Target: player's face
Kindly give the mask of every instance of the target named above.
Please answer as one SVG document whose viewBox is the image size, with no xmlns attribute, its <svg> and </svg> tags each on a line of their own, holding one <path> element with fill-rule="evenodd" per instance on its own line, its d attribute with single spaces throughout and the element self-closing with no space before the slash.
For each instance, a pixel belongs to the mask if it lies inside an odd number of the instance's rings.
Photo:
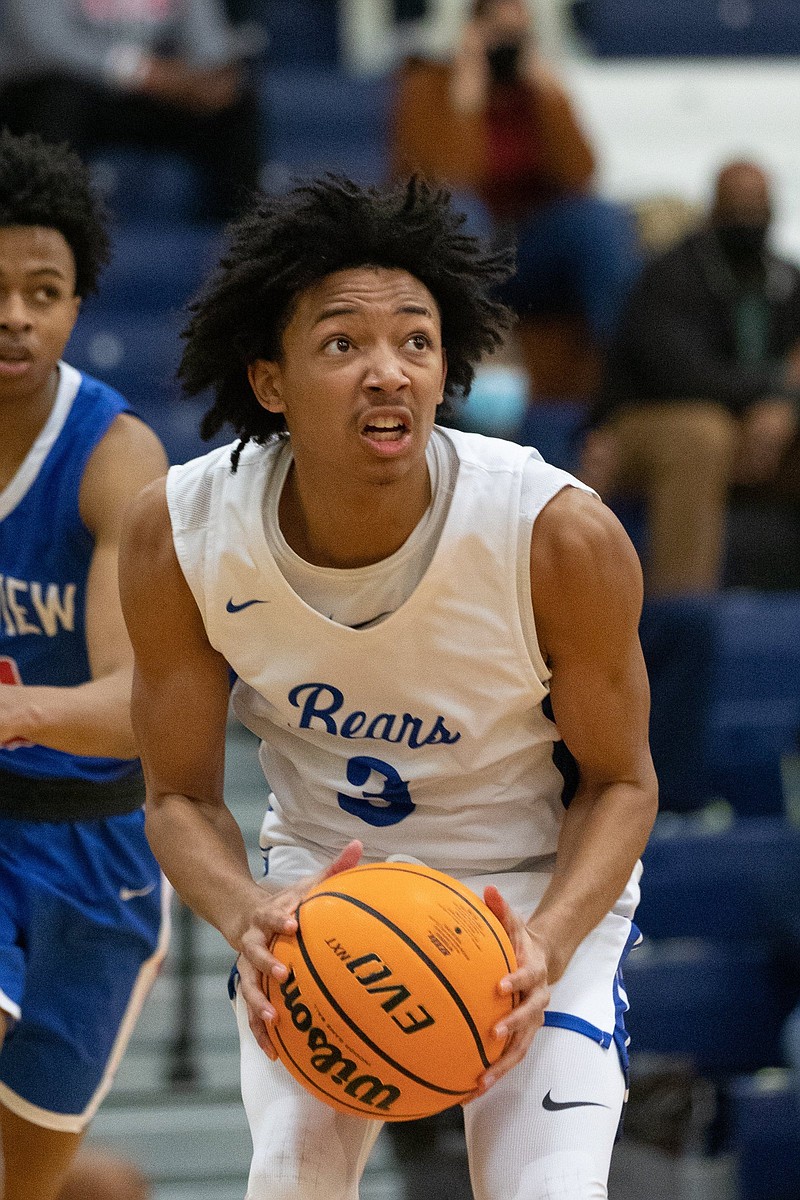
<svg viewBox="0 0 800 1200">
<path fill-rule="evenodd" d="M 279 363 L 256 362 L 250 370 L 251 381 L 260 402 L 272 412 L 283 412 L 291 435 L 295 460 L 299 465 L 304 459 L 314 471 L 337 465 L 379 481 L 395 477 L 422 459 L 443 391 L 446 371 L 438 306 L 428 289 L 416 278 L 402 270 L 362 267 L 335 272 L 301 294 L 282 338 L 283 357 Z"/>
<path fill-rule="evenodd" d="M 51 395 L 56 368 L 76 319 L 80 303 L 75 294 L 76 272 L 74 257 L 66 239 L 56 229 L 34 226 L 0 226 L 0 400 L 18 400 L 35 401 Z"/>
</svg>

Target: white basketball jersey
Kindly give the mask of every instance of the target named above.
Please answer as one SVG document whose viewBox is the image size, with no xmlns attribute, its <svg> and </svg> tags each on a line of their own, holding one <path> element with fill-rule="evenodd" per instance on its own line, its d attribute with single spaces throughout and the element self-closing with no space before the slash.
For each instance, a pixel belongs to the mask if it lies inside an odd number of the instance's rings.
<svg viewBox="0 0 800 1200">
<path fill-rule="evenodd" d="M 436 430 L 453 443 L 459 461 L 455 489 L 433 559 L 412 594 L 380 623 L 357 629 L 338 624 L 300 600 L 279 570 L 264 531 L 264 496 L 285 442 L 244 447 L 236 474 L 230 470 L 230 445 L 169 471 L 167 493 L 177 555 L 213 645 L 238 674 L 233 700 L 237 717 L 262 739 L 261 763 L 273 794 L 265 823 L 266 844 L 336 851 L 355 837 L 364 842 L 366 858 L 409 855 L 456 876 L 528 869 L 554 854 L 562 818 L 564 778 L 552 759 L 559 732 L 542 707 L 548 695 L 548 670 L 530 637 L 529 536 L 531 521 L 563 486 L 584 486 L 567 474 L 543 462 L 534 450 L 476 435 Z M 520 511 L 525 476 L 526 514 Z"/>
</svg>

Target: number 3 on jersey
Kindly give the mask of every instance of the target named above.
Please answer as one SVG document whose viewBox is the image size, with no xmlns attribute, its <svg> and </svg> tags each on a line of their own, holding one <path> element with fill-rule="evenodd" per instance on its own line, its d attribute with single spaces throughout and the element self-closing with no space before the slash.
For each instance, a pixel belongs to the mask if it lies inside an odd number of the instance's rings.
<svg viewBox="0 0 800 1200">
<path fill-rule="evenodd" d="M 0 685 L 8 685 L 17 686 L 22 684 L 22 679 L 16 661 L 8 656 L 0 656 Z M 23 746 L 30 746 L 34 744 L 25 739 L 13 739 L 8 742 L 0 743 L 3 749 L 11 750 Z"/>
<path fill-rule="evenodd" d="M 381 792 L 362 792 L 360 797 L 353 797 L 339 792 L 337 798 L 341 808 L 373 826 L 388 826 L 400 822 L 414 811 L 415 806 L 411 799 L 407 784 L 390 764 L 370 756 L 358 756 L 349 760 L 347 766 L 347 778 L 349 783 L 357 788 L 363 788 L 373 772 L 384 780 Z"/>
</svg>

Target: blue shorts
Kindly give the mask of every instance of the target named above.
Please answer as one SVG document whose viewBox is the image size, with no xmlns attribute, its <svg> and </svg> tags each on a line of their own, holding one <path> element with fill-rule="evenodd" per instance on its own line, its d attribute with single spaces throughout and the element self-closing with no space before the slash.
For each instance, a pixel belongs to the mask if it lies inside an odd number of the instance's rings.
<svg viewBox="0 0 800 1200">
<path fill-rule="evenodd" d="M 50 823 L 0 818 L 0 1008 L 11 1018 L 0 1056 L 0 1104 L 37 1125 L 64 1132 L 80 1132 L 87 1126 L 109 1089 L 143 1003 L 162 964 L 168 940 L 170 890 L 145 839 L 143 810 L 95 821 Z"/>
</svg>

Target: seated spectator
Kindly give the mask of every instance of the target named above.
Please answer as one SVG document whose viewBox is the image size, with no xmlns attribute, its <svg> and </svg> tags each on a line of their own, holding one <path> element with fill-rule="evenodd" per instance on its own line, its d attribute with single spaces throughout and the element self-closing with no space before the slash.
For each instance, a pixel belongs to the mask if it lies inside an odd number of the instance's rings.
<svg viewBox="0 0 800 1200">
<path fill-rule="evenodd" d="M 50 142 L 68 142 L 85 158 L 103 146 L 123 143 L 179 153 L 201 167 L 206 185 L 199 216 L 212 222 L 231 218 L 259 181 L 262 139 L 259 101 L 248 70 L 248 60 L 262 49 L 256 22 L 234 27 L 219 0 L 50 0 L 46 3 L 4 0 L 2 51 L 0 58 L 0 122 L 16 133 L 37 132 Z"/>
<path fill-rule="evenodd" d="M 475 0 L 452 63 L 445 68 L 447 84 L 432 96 L 425 113 L 412 112 L 416 64 L 411 64 L 406 109 L 401 95 L 396 126 L 396 170 L 414 169 L 474 194 L 470 207 L 477 232 L 485 233 L 491 227 L 517 245 L 517 273 L 505 289 L 503 299 L 521 315 L 582 314 L 597 345 L 603 345 L 615 328 L 619 311 L 639 264 L 634 222 L 628 211 L 597 196 L 592 189 L 595 159 L 566 90 L 539 53 L 531 15 L 525 0 Z M 421 64 L 434 76 L 438 65 Z"/>
<path fill-rule="evenodd" d="M 607 499 L 633 492 L 646 500 L 649 542 L 644 574 L 650 595 L 711 592 L 721 586 L 728 500 L 734 486 L 755 500 L 767 498 L 796 505 L 800 497 L 800 454 L 798 444 L 798 400 L 800 396 L 800 270 L 768 249 L 772 204 L 770 184 L 763 170 L 751 161 L 729 163 L 719 174 L 708 222 L 649 263 L 632 292 L 610 353 L 605 380 L 589 423 L 580 475 Z"/>
</svg>

